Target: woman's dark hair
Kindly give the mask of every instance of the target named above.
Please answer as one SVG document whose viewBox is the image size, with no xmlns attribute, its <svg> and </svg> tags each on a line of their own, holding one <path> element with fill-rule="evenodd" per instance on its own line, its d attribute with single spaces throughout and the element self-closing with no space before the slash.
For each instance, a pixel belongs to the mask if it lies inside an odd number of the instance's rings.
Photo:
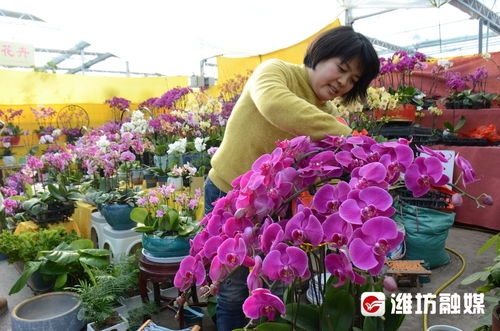
<svg viewBox="0 0 500 331">
<path fill-rule="evenodd" d="M 378 55 L 369 40 L 363 35 L 354 31 L 350 26 L 341 26 L 326 31 L 317 37 L 309 46 L 304 58 L 304 65 L 309 68 L 315 69 L 317 64 L 322 61 L 335 57 L 340 57 L 343 64 L 354 58 L 359 59 L 362 71 L 362 75 L 350 91 L 343 96 L 344 102 L 350 103 L 358 99 L 365 101 L 367 94 L 366 90 L 373 79 L 378 75 L 380 66 Z"/>
</svg>

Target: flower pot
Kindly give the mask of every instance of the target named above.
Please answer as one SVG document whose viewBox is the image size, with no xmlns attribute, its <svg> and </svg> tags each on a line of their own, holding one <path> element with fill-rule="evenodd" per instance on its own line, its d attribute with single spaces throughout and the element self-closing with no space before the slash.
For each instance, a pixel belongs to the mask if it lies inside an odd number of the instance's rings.
<svg viewBox="0 0 500 331">
<path fill-rule="evenodd" d="M 413 122 L 415 119 L 416 106 L 409 104 L 402 104 L 404 105 L 399 105 L 395 108 L 390 110 L 385 110 L 377 109 L 373 112 L 376 120 L 381 120 L 382 118 L 386 118 L 390 121 L 394 121 Z"/>
<path fill-rule="evenodd" d="M 190 190 L 191 195 L 195 194 L 196 189 L 200 189 L 202 193 L 204 189 L 205 176 L 201 176 L 197 177 L 191 177 Z"/>
<path fill-rule="evenodd" d="M 105 218 L 107 223 L 111 226 L 113 230 L 127 230 L 135 227 L 137 223 L 130 219 L 130 212 L 134 208 L 127 204 L 106 204 L 101 207 L 101 212 Z"/>
<path fill-rule="evenodd" d="M 153 159 L 154 165 L 157 168 L 166 169 L 168 164 L 168 156 L 166 155 L 158 156 L 160 155 L 154 155 Z"/>
<path fill-rule="evenodd" d="M 78 320 L 77 315 L 81 305 L 77 294 L 70 292 L 53 292 L 40 295 L 24 300 L 13 308 L 11 315 L 12 331 L 31 330 L 61 330 L 78 331 L 84 326 L 84 322 Z"/>
<path fill-rule="evenodd" d="M 16 160 L 15 156 L 11 156 L 13 155 L 9 156 L 3 156 L 2 159 L 5 166 L 14 166 L 16 164 Z"/>
<path fill-rule="evenodd" d="M 156 187 L 158 181 L 157 177 L 153 174 L 144 174 L 144 179 L 146 182 L 146 188 L 151 188 Z"/>
<path fill-rule="evenodd" d="M 142 243 L 143 247 L 151 256 L 158 257 L 166 257 L 185 256 L 189 254 L 190 247 L 189 242 L 189 237 L 167 236 L 162 238 L 153 234 L 148 234 L 144 233 L 142 237 Z"/>
<path fill-rule="evenodd" d="M 143 176 L 143 170 L 131 170 L 130 175 L 131 184 L 134 185 L 142 185 L 144 177 Z"/>
<path fill-rule="evenodd" d="M 15 146 L 19 144 L 20 142 L 21 136 L 11 136 L 10 138 L 10 142 L 12 146 Z"/>
<path fill-rule="evenodd" d="M 175 190 L 182 190 L 183 186 L 183 181 L 182 177 L 168 177 L 167 183 L 168 185 L 172 184 L 175 186 Z"/>
<path fill-rule="evenodd" d="M 120 314 L 119 316 L 120 318 L 118 323 L 107 327 L 106 328 L 102 328 L 100 329 L 95 326 L 95 323 L 91 323 L 87 324 L 87 331 L 126 331 L 128 328 L 128 323 Z"/>
<path fill-rule="evenodd" d="M 157 178 L 158 186 L 160 186 L 166 184 L 167 184 L 168 179 L 169 177 L 165 175 L 166 176 L 158 176 Z"/>
</svg>

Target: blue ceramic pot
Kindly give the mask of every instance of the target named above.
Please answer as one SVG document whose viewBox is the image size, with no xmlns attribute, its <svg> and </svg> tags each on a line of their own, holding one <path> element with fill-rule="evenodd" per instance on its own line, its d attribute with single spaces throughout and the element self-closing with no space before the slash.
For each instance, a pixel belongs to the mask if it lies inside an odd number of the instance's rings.
<svg viewBox="0 0 500 331">
<path fill-rule="evenodd" d="M 136 226 L 137 223 L 130 219 L 130 212 L 134 208 L 127 204 L 104 204 L 101 208 L 101 213 L 104 217 L 113 230 L 128 230 Z"/>
<path fill-rule="evenodd" d="M 189 237 L 179 237 L 167 236 L 162 238 L 153 234 L 148 234 L 144 233 L 142 237 L 142 244 L 144 249 L 150 254 L 154 257 L 159 257 L 163 258 L 168 257 L 185 256 L 189 254 L 190 247 L 189 242 Z"/>
</svg>

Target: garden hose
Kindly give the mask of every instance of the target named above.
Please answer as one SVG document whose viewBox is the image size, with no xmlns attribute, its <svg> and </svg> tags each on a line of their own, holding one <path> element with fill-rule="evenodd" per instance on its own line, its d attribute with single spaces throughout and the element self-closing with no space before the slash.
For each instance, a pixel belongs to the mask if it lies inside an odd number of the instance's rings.
<svg viewBox="0 0 500 331">
<path fill-rule="evenodd" d="M 447 281 L 436 290 L 433 294 L 437 296 L 437 295 L 454 281 L 464 272 L 466 267 L 466 263 L 465 259 L 460 253 L 455 250 L 448 247 L 445 247 L 445 249 L 457 256 L 461 261 L 462 265 L 459 271 Z M 427 328 L 428 317 L 426 313 L 424 313 L 423 316 L 423 331 L 427 331 L 428 326 Z"/>
</svg>

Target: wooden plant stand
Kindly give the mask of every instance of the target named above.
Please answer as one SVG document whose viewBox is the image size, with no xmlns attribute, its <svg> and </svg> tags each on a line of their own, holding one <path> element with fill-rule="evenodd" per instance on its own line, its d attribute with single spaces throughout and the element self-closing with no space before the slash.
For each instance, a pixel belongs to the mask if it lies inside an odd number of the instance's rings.
<svg viewBox="0 0 500 331">
<path fill-rule="evenodd" d="M 389 268 L 386 273 L 395 277 L 398 284 L 402 283 L 406 283 L 412 287 L 421 287 L 421 283 L 419 281 L 419 276 L 429 276 L 433 273 L 429 270 L 426 269 L 421 265 L 426 261 L 422 260 L 392 260 L 390 261 L 386 261 L 385 263 Z"/>
</svg>

